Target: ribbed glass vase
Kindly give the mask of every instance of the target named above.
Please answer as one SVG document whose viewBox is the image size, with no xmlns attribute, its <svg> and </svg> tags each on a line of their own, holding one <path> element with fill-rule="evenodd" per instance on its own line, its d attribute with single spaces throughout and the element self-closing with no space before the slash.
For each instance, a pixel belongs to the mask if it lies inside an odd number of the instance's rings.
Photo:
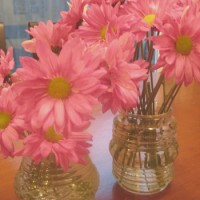
<svg viewBox="0 0 200 200">
<path fill-rule="evenodd" d="M 113 136 L 110 145 L 110 152 L 113 158 L 113 174 L 121 187 L 127 191 L 138 194 L 151 194 L 159 192 L 166 188 L 168 184 L 172 181 L 174 168 L 174 162 L 178 152 L 178 146 L 176 138 L 176 122 L 170 111 L 169 113 L 154 115 L 136 115 L 131 113 L 125 114 L 121 113 L 114 119 L 113 132 Z"/>
<path fill-rule="evenodd" d="M 94 166 L 89 157 L 87 157 L 87 165 L 74 164 L 70 166 L 67 172 L 64 172 L 61 168 L 57 166 L 53 158 L 49 158 L 42 161 L 39 165 L 35 165 L 31 159 L 27 158 L 23 158 L 20 168 L 16 176 L 15 183 L 15 189 L 16 193 L 20 200 L 94 200 L 95 194 L 97 190 L 99 183 L 99 176 L 95 166 Z"/>
</svg>

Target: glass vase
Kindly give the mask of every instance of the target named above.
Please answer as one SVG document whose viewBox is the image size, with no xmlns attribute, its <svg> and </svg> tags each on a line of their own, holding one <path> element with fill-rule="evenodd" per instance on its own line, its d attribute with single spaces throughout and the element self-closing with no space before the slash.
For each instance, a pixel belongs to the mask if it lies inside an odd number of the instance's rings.
<svg viewBox="0 0 200 200">
<path fill-rule="evenodd" d="M 139 115 L 131 113 L 126 114 L 122 113 L 115 117 L 113 127 L 113 136 L 110 145 L 110 152 L 113 158 L 113 174 L 120 186 L 127 191 L 138 194 L 151 194 L 159 192 L 166 188 L 171 181 L 172 181 L 174 168 L 174 162 L 178 153 L 178 146 L 176 138 L 176 122 L 170 111 L 168 113 L 153 115 Z"/>
<path fill-rule="evenodd" d="M 16 176 L 15 181 L 15 190 L 18 197 L 22 200 L 94 200 L 95 194 L 97 190 L 99 183 L 99 176 L 95 166 L 94 166 L 89 157 L 86 158 L 87 162 L 87 165 L 75 164 L 71 164 L 67 172 L 64 172 L 60 167 L 56 165 L 54 158 L 49 158 L 44 160 L 37 165 L 36 166 L 31 159 L 26 157 L 27 158 L 23 158 L 20 168 Z"/>
</svg>

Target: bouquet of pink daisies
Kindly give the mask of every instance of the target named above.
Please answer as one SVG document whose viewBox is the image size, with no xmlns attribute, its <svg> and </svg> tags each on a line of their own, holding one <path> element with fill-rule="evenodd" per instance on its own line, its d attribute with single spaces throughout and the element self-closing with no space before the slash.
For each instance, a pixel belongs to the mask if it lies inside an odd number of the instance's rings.
<svg viewBox="0 0 200 200">
<path fill-rule="evenodd" d="M 140 114 L 155 114 L 155 100 L 158 92 L 162 87 L 163 93 L 163 101 L 160 108 L 159 113 L 167 112 L 171 105 L 182 83 L 187 86 L 194 80 L 200 82 L 200 36 L 200 1 L 184 0 L 80 0 L 71 0 L 68 11 L 61 12 L 61 18 L 56 24 L 49 20 L 47 23 L 42 22 L 26 31 L 31 35 L 32 39 L 23 42 L 22 45 L 26 51 L 37 54 L 38 60 L 28 56 L 20 58 L 21 66 L 12 74 L 14 66 L 13 53 L 11 47 L 6 53 L 1 50 L 0 65 L 0 151 L 5 158 L 9 156 L 29 156 L 37 163 L 50 155 L 54 155 L 56 161 L 64 170 L 68 169 L 69 162 L 84 163 L 84 157 L 89 151 L 91 136 L 87 131 L 92 119 L 92 107 L 101 102 L 103 113 L 110 109 L 114 114 L 120 111 L 128 112 L 135 109 Z M 165 79 L 173 78 L 175 82 L 170 91 L 166 93 L 165 86 Z M 14 143 L 19 140 L 23 142 L 21 149 L 14 149 Z M 160 76 L 156 75 L 159 68 Z"/>
</svg>

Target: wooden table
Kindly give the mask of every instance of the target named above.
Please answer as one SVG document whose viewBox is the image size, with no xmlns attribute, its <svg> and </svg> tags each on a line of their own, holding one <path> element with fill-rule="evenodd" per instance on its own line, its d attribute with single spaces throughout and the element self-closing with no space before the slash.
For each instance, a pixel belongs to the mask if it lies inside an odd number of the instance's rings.
<svg viewBox="0 0 200 200">
<path fill-rule="evenodd" d="M 175 174 L 173 182 L 169 185 L 167 189 L 157 195 L 145 196 L 132 195 L 122 190 L 116 183 L 112 175 L 112 160 L 108 148 L 112 133 L 112 123 L 113 117 L 110 112 L 104 114 L 98 113 L 96 115 L 96 119 L 90 128 L 90 132 L 93 133 L 94 137 L 93 147 L 91 149 L 91 157 L 99 172 L 100 176 L 100 183 L 99 190 L 97 191 L 95 200 L 183 200 L 200 200 L 200 85 L 195 83 L 186 88 L 182 88 L 175 101 L 173 106 L 174 110 L 173 112 L 178 122 L 178 131 L 177 129 L 179 148 L 179 154 L 175 164 Z M 0 200 L 16 200 L 16 198 L 13 187 L 13 182 L 15 174 L 20 162 L 20 158 L 10 159 L 4 160 L 0 157 Z"/>
</svg>

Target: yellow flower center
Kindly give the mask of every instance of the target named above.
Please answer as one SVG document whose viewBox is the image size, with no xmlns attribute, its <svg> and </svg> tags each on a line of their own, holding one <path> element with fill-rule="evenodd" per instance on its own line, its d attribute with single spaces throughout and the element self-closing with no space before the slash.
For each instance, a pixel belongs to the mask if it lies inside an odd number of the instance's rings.
<svg viewBox="0 0 200 200">
<path fill-rule="evenodd" d="M 107 27 L 105 26 L 103 26 L 100 32 L 100 36 L 101 40 L 105 40 L 106 39 Z"/>
<path fill-rule="evenodd" d="M 53 143 L 57 143 L 59 141 L 63 139 L 62 135 L 56 132 L 53 127 L 52 127 L 48 128 L 48 129 L 45 134 L 45 136 L 44 136 L 46 140 Z"/>
<path fill-rule="evenodd" d="M 147 15 L 143 18 L 145 22 L 146 22 L 151 26 L 153 26 L 156 15 L 154 14 L 150 14 L 148 15 Z"/>
<path fill-rule="evenodd" d="M 192 40 L 191 38 L 187 36 L 181 35 L 182 36 L 178 36 L 176 40 L 176 51 L 181 54 L 184 55 L 189 55 L 192 49 L 193 43 L 192 44 Z"/>
<path fill-rule="evenodd" d="M 11 120 L 11 115 L 9 113 L 5 112 L 0 112 L 0 129 L 5 129 L 9 124 Z"/>
<path fill-rule="evenodd" d="M 52 79 L 49 84 L 48 87 L 48 94 L 52 97 L 58 99 L 63 99 L 69 96 L 71 91 L 71 86 L 69 82 L 65 79 L 61 77 L 57 77 L 57 78 Z"/>
</svg>

